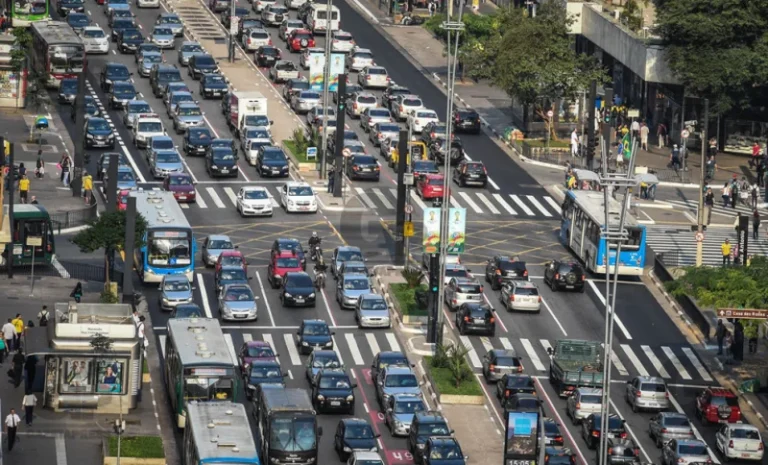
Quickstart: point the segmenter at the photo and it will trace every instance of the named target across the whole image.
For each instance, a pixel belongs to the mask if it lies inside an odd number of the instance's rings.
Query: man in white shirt
[[[15,409],[11,408],[9,414],[4,421],[5,425],[5,432],[8,438],[8,450],[11,451],[13,447],[16,440],[17,427],[21,421],[20,417],[16,414]]]
[[[0,330],[2,332],[6,347],[6,352],[10,354],[10,352],[13,348],[14,341],[16,336],[15,328],[10,317]]]
[[[137,325],[138,326],[140,322],[140,317],[139,313],[137,309],[134,309],[132,315],[135,325]]]
[[[574,129],[571,134],[570,140],[571,148],[571,155],[576,158],[579,154],[579,136],[577,131],[574,127]]]
[[[639,139],[640,135],[640,125],[639,121],[635,119],[636,120],[633,120],[630,127],[632,134],[632,135],[635,139]]]
[[[143,342],[144,347],[148,347],[148,340],[145,335],[145,322],[146,318],[144,316],[140,316],[139,318],[139,322],[137,328],[138,332],[138,336]]]
[[[25,420],[27,426],[32,426],[34,408],[38,400],[36,396],[29,389],[26,393],[22,401],[22,405],[25,411]]]

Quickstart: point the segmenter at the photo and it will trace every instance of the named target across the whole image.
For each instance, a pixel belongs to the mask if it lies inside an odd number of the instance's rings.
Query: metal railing
[[[58,230],[86,225],[90,221],[98,216],[98,207],[95,196],[91,193],[91,200],[89,205],[76,210],[49,214],[52,222]]]
[[[79,262],[67,261],[58,261],[61,267],[56,267],[52,265],[35,265],[34,270],[34,276],[44,276],[57,277],[82,281],[87,281],[103,283],[106,282],[105,266]],[[13,273],[20,276],[29,276],[32,272],[32,268],[30,264],[23,266],[14,266]],[[116,282],[121,286],[123,279],[123,270],[115,269],[112,274],[112,282]],[[7,266],[0,266],[0,273],[7,271]]]

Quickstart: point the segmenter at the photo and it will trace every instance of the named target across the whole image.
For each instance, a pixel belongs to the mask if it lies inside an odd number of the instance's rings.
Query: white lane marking
[[[504,337],[500,337],[502,338],[499,338],[500,342],[505,350],[514,350],[512,345],[508,338]]]
[[[189,209],[189,204],[185,203],[181,204],[179,204],[182,209]]]
[[[392,204],[386,197],[381,190],[377,188],[373,188],[372,191],[377,197],[379,199],[386,209],[394,209],[394,206]]]
[[[504,199],[501,194],[498,194],[494,193],[493,196],[496,201],[511,215],[517,215],[517,213]]]
[[[235,349],[232,337],[232,335],[228,333],[224,334],[226,344],[232,359],[233,365],[238,365],[237,360],[237,353]]]
[[[422,200],[418,197],[412,189],[410,192],[411,200],[419,206],[422,210],[426,210],[427,207]]]
[[[373,356],[377,355],[380,351],[380,349],[375,337],[375,335],[371,333],[366,333],[366,339],[371,349]]]
[[[691,348],[687,347],[683,347],[682,349],[686,356],[693,365],[703,380],[708,381],[712,381],[712,378],[707,371],[698,358],[694,353]]]
[[[333,326],[337,326],[335,319],[332,314],[331,310],[326,293],[324,289],[321,289],[320,291],[323,298],[323,301],[330,318],[331,323]]]
[[[692,380],[692,378],[680,361],[676,356],[670,347],[662,346],[662,350],[678,372],[683,379],[688,380]]]
[[[262,337],[264,341],[265,342],[270,345],[270,346],[275,354],[276,354],[276,358],[279,365],[280,362],[277,350],[275,343],[271,334],[263,334]]]
[[[218,195],[213,187],[209,187],[205,189],[211,197],[213,201],[217,208],[222,208],[220,209],[226,208],[226,206]]]
[[[556,201],[549,196],[544,196],[544,200],[557,212],[561,212],[562,208],[560,204],[559,206]]]
[[[237,206],[237,198],[232,188],[228,187],[224,187],[224,191],[227,196],[230,200],[233,206]]]
[[[242,334],[244,342],[251,342],[252,340],[252,335],[249,333],[244,333]]]
[[[271,325],[273,327],[275,326],[275,322],[271,311],[271,307],[267,298],[264,286],[262,280],[258,271],[254,274],[256,275],[259,286],[263,300],[265,306],[267,310]]]
[[[528,339],[520,339],[521,343],[527,353],[530,360],[538,371],[545,371],[546,369],[544,365],[536,353],[532,344]]]
[[[344,361],[339,349],[339,346],[336,340],[335,336],[332,336],[333,346],[338,358],[340,363],[344,366]]]
[[[541,301],[557,324],[564,336],[567,336],[567,333],[557,317],[556,316],[551,308],[546,301],[542,296]]]
[[[270,189],[267,189],[267,193],[270,199],[270,202],[273,208],[279,208],[280,206],[279,202],[275,200],[275,198],[269,190]],[[278,192],[278,198],[279,196],[279,188],[277,188]]]
[[[364,190],[363,188],[357,187],[356,186],[356,191],[361,200],[365,203],[367,207],[371,209],[375,209],[376,207],[375,203],[374,203]]]
[[[530,216],[534,216],[534,212],[526,205],[524,204],[520,198],[516,195],[510,195],[511,198],[515,203],[525,214]]]
[[[540,342],[546,353],[549,353],[549,350],[553,348],[552,347],[549,341],[545,339],[540,339]]]
[[[488,177],[488,181],[494,189],[499,190],[500,190],[499,186],[491,179],[493,178]]]
[[[362,356],[358,348],[358,344],[355,340],[353,333],[346,333],[345,338],[349,347],[353,360],[356,365],[363,365],[364,363]]]
[[[163,358],[165,358],[167,337],[166,335],[160,335],[159,338],[159,343]]]
[[[484,349],[486,353],[493,350],[494,348],[489,338],[487,337],[481,337],[480,339]]]
[[[652,461],[649,456],[647,452],[643,446],[638,440],[639,436],[633,430],[630,425],[625,422],[624,426],[630,436],[634,437],[634,442],[640,450],[645,459],[644,462],[651,463]],[[624,421],[624,417],[620,414],[616,405],[613,401],[609,399],[611,406],[616,414]]]
[[[301,365],[301,360],[296,347],[293,335],[287,333],[283,335],[286,346],[289,353],[290,361],[291,359],[291,364],[297,366]]]
[[[526,197],[529,201],[531,203],[545,216],[547,217],[551,217],[553,215],[547,211],[544,207],[535,197],[530,195],[526,195]]]
[[[358,8],[364,12],[375,24],[379,24],[379,19],[359,0],[352,0]]]
[[[196,190],[196,203],[200,208],[204,208],[202,209],[208,208],[206,203],[203,199],[201,195],[199,190]]]
[[[474,212],[478,214],[482,214],[483,210],[476,204],[466,192],[459,192],[459,194]]]
[[[630,346],[626,344],[621,344],[620,346],[629,359],[636,369],[641,376],[649,376],[648,372]]]
[[[462,208],[460,204],[459,205],[455,198],[451,195],[450,198],[450,203],[453,208]]]
[[[471,343],[470,339],[466,336],[460,336],[460,340],[463,345],[468,351],[468,355],[472,364],[474,368],[482,368],[482,364],[475,350]]]
[[[614,314],[614,322],[620,329],[624,335],[627,340],[633,340],[629,332],[619,317],[619,316]],[[605,298],[594,283],[593,280],[588,280],[588,284],[589,283],[593,291],[605,307],[606,302]]]
[[[476,195],[485,205],[492,213],[497,215],[501,213],[500,212],[487,197],[483,194],[478,192]]]
[[[393,351],[397,352],[401,350],[398,342],[394,333],[386,333],[386,338],[390,347],[390,350]]]
[[[198,272],[196,274],[199,288],[203,305],[203,308],[207,318],[212,318],[212,314],[209,302],[208,301],[208,296],[202,274]]]
[[[646,345],[642,345],[641,347],[646,356],[651,362],[661,377],[666,378],[670,378],[670,376],[660,361],[653,352],[651,348]]]
[[[622,376],[628,376],[629,372],[628,371],[624,365],[618,357],[615,351],[611,351],[611,361]]]
[[[55,443],[55,447],[56,461],[57,465],[68,465],[67,452],[65,438],[63,434],[56,434],[54,439]],[[159,423],[158,426],[159,429]]]

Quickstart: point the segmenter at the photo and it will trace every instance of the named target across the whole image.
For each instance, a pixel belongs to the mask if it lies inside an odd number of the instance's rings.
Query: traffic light
[[[439,254],[433,254],[430,258],[430,268],[429,281],[430,291],[436,294],[439,292],[440,277],[440,273]]]
[[[593,135],[592,137],[588,137],[587,144],[587,159],[589,160],[594,159],[597,149],[597,139],[598,138]]]
[[[87,170],[87,168],[90,164],[91,154],[86,151],[84,155],[84,166]]]

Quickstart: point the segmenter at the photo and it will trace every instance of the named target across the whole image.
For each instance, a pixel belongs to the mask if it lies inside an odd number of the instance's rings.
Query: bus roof
[[[132,191],[129,195],[136,198],[136,211],[141,214],[147,222],[148,229],[157,228],[166,228],[170,229],[181,228],[191,228],[183,211],[174,197],[172,192],[164,191]]]
[[[574,199],[575,203],[596,223],[603,225],[605,222],[604,192],[591,191],[571,190],[567,194],[570,198]],[[620,221],[621,203],[613,198],[609,197],[609,211],[610,225],[617,227]],[[625,227],[636,227],[640,226],[635,217],[628,211],[625,216]]]
[[[44,206],[37,204],[14,204],[14,219],[33,218],[43,216],[47,218],[50,216]]]
[[[31,26],[33,33],[44,40],[47,45],[68,45],[77,44],[82,45],[82,40],[75,32],[70,25],[65,22],[48,20],[50,21],[41,21],[33,22]]]
[[[298,388],[291,389],[281,388],[276,389],[262,389],[262,401],[267,411],[272,412],[278,411],[314,413],[314,408],[311,402],[308,394],[306,390]]]
[[[255,463],[258,459],[258,454],[252,434],[246,409],[242,404],[227,402],[202,402],[192,401],[187,404],[187,426],[190,430],[198,449],[199,458],[201,462],[210,459],[232,459],[232,463]]]
[[[179,356],[182,366],[217,365],[235,366],[235,363],[229,350],[218,320],[210,318],[189,318],[187,319],[170,319],[167,324],[168,334]]]

